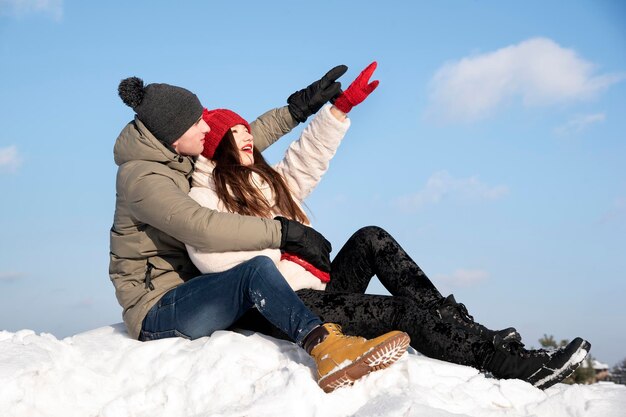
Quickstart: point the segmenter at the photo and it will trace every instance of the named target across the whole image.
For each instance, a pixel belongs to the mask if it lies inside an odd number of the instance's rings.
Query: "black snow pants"
[[[431,281],[388,232],[378,227],[370,226],[358,230],[344,245],[333,260],[331,268],[331,280],[324,291],[305,289],[296,292],[305,305],[321,318],[323,322],[338,323],[346,334],[372,338],[393,330],[400,330],[409,334],[412,348],[427,356],[455,363],[481,368],[493,345],[477,336],[461,331],[442,320],[435,307],[443,298]],[[233,327],[256,331],[287,340],[287,336],[264,319],[254,308],[244,315]],[[375,274],[392,296],[365,294],[365,290]]]

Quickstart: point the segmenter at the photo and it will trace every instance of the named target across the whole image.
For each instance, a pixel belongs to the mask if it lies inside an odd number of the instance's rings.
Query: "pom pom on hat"
[[[143,80],[137,77],[130,77],[121,81],[118,87],[118,93],[124,103],[133,109],[139,105],[143,99],[145,94],[144,89],[144,85]]]
[[[205,136],[204,151],[203,149],[202,155],[209,159],[212,159],[216,150],[227,131],[234,126],[240,124],[245,126],[250,132],[250,127],[247,121],[233,111],[226,109],[218,109],[210,110],[204,109],[202,116],[203,120],[209,125],[210,130]]]
[[[170,145],[180,138],[191,126],[199,120],[202,114],[203,108],[197,96],[191,92],[183,88],[166,84],[150,84],[145,87],[142,79],[135,77],[130,77],[121,81],[118,87],[118,93],[123,102],[135,111],[139,119],[157,139]]]

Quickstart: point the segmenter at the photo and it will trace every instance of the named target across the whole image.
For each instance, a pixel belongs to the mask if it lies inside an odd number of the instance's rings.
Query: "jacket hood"
[[[165,164],[172,169],[183,172],[187,175],[190,174],[193,168],[193,159],[188,156],[182,156],[169,149],[153,135],[136,116],[135,119],[124,127],[117,139],[114,146],[114,157],[115,163],[119,166],[131,161],[145,161],[161,163]]]

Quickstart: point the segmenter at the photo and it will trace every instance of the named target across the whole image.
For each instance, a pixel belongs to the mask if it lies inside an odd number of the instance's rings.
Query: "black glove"
[[[295,221],[279,216],[274,219],[281,222],[281,242],[280,249],[286,252],[294,254],[300,257],[322,271],[326,272],[330,272],[330,254],[332,247],[329,241],[324,238],[321,234],[312,228]]]
[[[294,119],[301,123],[305,121],[309,116],[316,113],[325,103],[341,94],[341,84],[336,80],[346,72],[348,67],[344,65],[339,65],[329,71],[319,80],[314,82],[304,89],[298,91],[289,96],[287,100],[288,104],[288,109]]]

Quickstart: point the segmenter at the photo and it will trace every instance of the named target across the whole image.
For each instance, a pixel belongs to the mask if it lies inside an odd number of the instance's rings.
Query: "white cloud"
[[[502,197],[508,193],[508,187],[500,185],[498,186],[490,186],[480,181],[476,175],[468,178],[454,178],[446,171],[440,171],[435,173],[428,179],[424,188],[413,195],[405,196],[398,199],[396,203],[400,208],[411,210],[417,209],[426,205],[438,203],[443,200],[448,199],[465,201],[472,200],[494,200]]]
[[[21,159],[18,154],[17,147],[13,145],[5,148],[0,148],[0,171],[15,172],[21,164]]]
[[[0,15],[7,15],[17,17],[21,17],[25,15],[40,13],[45,14],[56,20],[60,20],[63,15],[63,0],[0,0]]]
[[[429,113],[434,116],[457,121],[471,121],[487,117],[500,106],[512,99],[521,99],[524,105],[531,106],[554,104],[587,99],[626,77],[626,73],[594,75],[595,65],[579,57],[574,50],[565,48],[546,38],[534,38],[495,51],[464,58],[458,61],[446,64],[438,70],[431,81],[432,89]]]
[[[437,275],[434,277],[437,282],[443,282],[453,287],[468,287],[480,284],[486,281],[489,277],[488,271],[480,270],[458,269],[449,275]]]
[[[555,133],[562,135],[568,135],[578,133],[585,129],[590,125],[597,123],[604,122],[607,116],[603,113],[595,113],[597,114],[578,115],[573,118],[563,125],[556,128]]]

